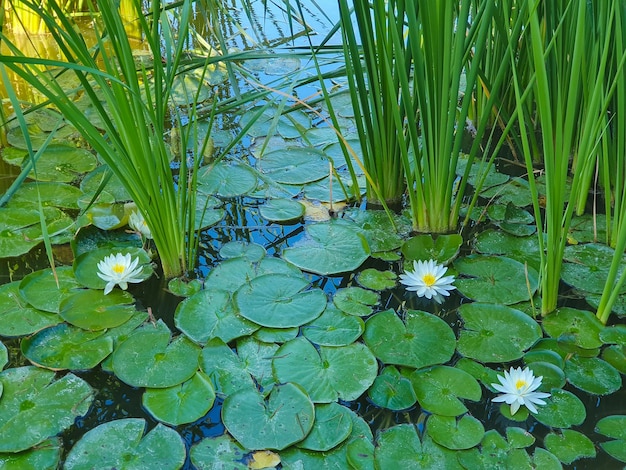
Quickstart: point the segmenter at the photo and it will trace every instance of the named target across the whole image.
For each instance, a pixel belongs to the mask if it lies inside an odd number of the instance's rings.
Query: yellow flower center
[[[523,379],[518,379],[515,384],[516,389],[519,390],[527,385],[526,381],[522,380]]]
[[[432,287],[436,282],[436,279],[434,275],[430,273],[426,273],[422,278],[423,283],[428,287]]]
[[[112,271],[117,274],[122,274],[125,270],[126,269],[125,265],[117,263],[112,266]]]

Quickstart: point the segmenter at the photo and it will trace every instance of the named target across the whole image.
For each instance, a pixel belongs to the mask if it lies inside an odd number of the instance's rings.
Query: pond
[[[269,54],[243,60],[234,84],[227,69],[216,68],[210,78],[188,80],[177,90],[184,100],[208,87],[224,100],[262,85],[281,91],[223,112],[210,124],[211,148],[187,153],[201,161],[198,172],[197,262],[188,275],[169,280],[159,264],[155,244],[129,216],[137,213],[126,188],[115,175],[103,179],[106,166],[57,112],[45,107],[26,115],[31,141],[47,149],[38,162],[38,175],[31,174],[0,211],[0,392],[0,461],[3,468],[238,468],[330,469],[411,468],[622,468],[626,459],[626,393],[622,383],[626,368],[626,311],[619,304],[606,327],[594,315],[612,253],[600,240],[605,218],[588,214],[574,217],[563,269],[559,310],[544,317],[538,312],[539,248],[529,186],[515,171],[489,169],[472,222],[458,234],[415,234],[405,207],[391,213],[345,194],[352,181],[336,135],[327,125],[329,108],[315,97],[321,92],[309,56],[292,53],[292,47],[309,47],[300,24],[291,24],[284,3],[246,2],[234,3],[218,11],[229,36],[227,46]],[[503,376],[519,366],[543,378],[535,411],[527,400],[518,411],[495,399]],[[2,191],[19,175],[27,141],[18,125],[8,124],[0,164]],[[117,253],[130,255],[140,263],[126,290],[118,283],[105,296],[102,260]],[[307,24],[321,41],[338,17],[335,1],[301,1]],[[332,101],[344,137],[358,153],[354,116],[344,80],[327,80],[336,89]],[[165,139],[170,145],[193,117],[189,102],[179,107],[185,119],[172,120]],[[185,157],[170,158],[176,184],[183,184]],[[407,290],[407,274],[418,285],[434,272],[430,282],[440,290]],[[198,10],[193,32],[215,41]],[[221,152],[243,127],[246,135],[224,157]],[[329,55],[322,65],[326,71],[337,67],[342,56]],[[437,260],[423,274],[413,260]],[[365,193],[365,174],[357,171],[357,192]],[[135,271],[118,258],[109,267]],[[48,223],[48,233],[40,229],[40,212]],[[50,251],[57,271],[50,270]],[[51,249],[41,242],[48,235]],[[302,101],[315,104],[298,109]]]

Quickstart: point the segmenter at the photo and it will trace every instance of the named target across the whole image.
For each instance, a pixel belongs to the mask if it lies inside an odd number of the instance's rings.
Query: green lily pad
[[[299,332],[299,327],[289,328],[270,328],[262,327],[253,334],[254,338],[260,341],[268,343],[277,343],[279,344],[284,343],[298,336]]]
[[[381,432],[377,440],[375,455],[376,468],[387,469],[436,468],[450,470],[459,470],[463,469],[456,457],[457,453],[435,444],[427,433],[421,443],[415,425],[409,424],[400,424]]]
[[[620,346],[614,345],[607,348],[603,349],[601,358],[610,364],[622,374],[626,374],[626,346]]]
[[[571,245],[566,247],[564,253],[564,262],[562,266],[561,275],[561,279],[568,284],[582,291],[594,294],[602,294],[614,254],[614,250],[606,245],[591,243],[587,244]],[[622,266],[626,266],[626,256],[622,256]],[[626,286],[622,286],[620,293],[626,293]],[[618,270],[618,277],[624,268],[623,267]]]
[[[260,275],[273,273],[289,275],[297,277],[302,275],[302,272],[296,267],[279,258],[267,257],[254,264],[242,257],[225,260],[214,268],[206,278],[205,283],[213,289],[219,289],[233,293],[240,287],[250,280]]]
[[[31,307],[22,300],[19,290],[20,281],[16,281],[0,286],[0,336],[13,337],[28,335],[50,326],[55,325],[62,322],[62,318],[57,314],[35,309]]]
[[[622,380],[619,371],[602,359],[596,358],[586,358],[575,355],[565,363],[565,374],[569,382],[576,387],[588,393],[598,395],[608,395],[620,389],[622,385]]]
[[[0,341],[0,370],[4,369],[4,368],[8,363],[8,351],[5,345]],[[0,397],[2,393],[1,385],[0,388]]]
[[[593,443],[588,437],[581,433],[573,430],[564,429],[558,434],[553,432],[546,435],[544,439],[544,444],[548,451],[555,455],[562,463],[569,464],[581,458],[595,458],[596,454],[595,448]]]
[[[326,296],[322,290],[318,289],[304,290],[310,285],[308,281],[302,277],[279,274],[266,274],[253,279],[239,288],[234,296],[234,301],[241,316],[262,326],[273,328],[286,328],[300,326],[317,318],[325,309],[327,301]]]
[[[489,200],[496,199],[499,204],[505,204],[511,203],[518,207],[527,207],[532,205],[532,198],[528,182],[524,179],[515,177],[511,179],[505,184],[485,189],[481,192],[481,196]]]
[[[237,353],[243,364],[247,372],[254,378],[256,382],[262,389],[266,394],[274,384],[274,380],[272,370],[272,360],[279,346],[279,344],[263,342],[253,337],[240,338],[236,343]]]
[[[302,326],[302,334],[313,343],[326,346],[344,346],[354,342],[360,337],[365,328],[365,324],[361,318],[346,314],[340,310],[333,304],[329,303],[321,316],[306,325]]]
[[[373,307],[379,302],[379,295],[375,292],[358,287],[353,286],[337,290],[333,297],[333,304],[342,311],[348,314],[361,317],[370,315],[373,311]]]
[[[175,426],[195,421],[205,415],[212,408],[215,398],[215,392],[209,378],[199,371],[188,380],[176,386],[158,389],[147,389],[142,396],[142,405],[153,417],[162,422]]]
[[[34,180],[43,181],[52,181],[69,183],[75,180],[80,174],[89,172],[96,168],[97,162],[96,157],[88,150],[78,147],[60,144],[51,144],[46,147],[37,160],[36,167],[37,172],[31,171],[28,176]]]
[[[433,259],[442,264],[447,264],[453,260],[457,255],[463,242],[461,235],[455,234],[450,235],[438,235],[435,240],[431,235],[420,235],[412,237],[403,244],[402,248],[402,252],[405,258],[405,264],[415,260],[426,260]]]
[[[600,445],[606,452],[614,458],[622,462],[626,462],[626,416],[622,415],[611,415],[601,419],[596,423],[595,432],[614,439],[609,441],[601,442]]]
[[[144,435],[146,424],[145,420],[137,418],[126,418],[104,423],[90,430],[75,444],[66,457],[64,468],[69,470],[84,468],[140,468],[179,469],[183,465],[186,455],[185,447],[182,439],[176,431],[158,423],[154,428]]]
[[[547,426],[557,428],[568,428],[574,425],[580,425],[584,420],[586,416],[586,410],[584,404],[573,394],[567,391],[558,389],[552,389],[550,397],[545,400],[546,404],[537,408],[538,413],[533,415],[538,421]]]
[[[189,297],[194,294],[200,291],[203,287],[203,282],[199,279],[193,279],[189,281],[179,278],[173,278],[168,282],[167,289],[173,294],[179,297]]]
[[[416,394],[410,381],[405,377],[401,375],[397,368],[393,366],[386,366],[376,378],[372,386],[368,391],[368,395],[374,404],[380,407],[396,411],[407,409],[414,405],[417,400]]]
[[[87,331],[67,324],[63,323],[41,330],[32,336],[23,339],[21,343],[21,352],[34,364],[54,370],[85,370],[92,369],[106,358],[113,350],[113,338],[103,335],[103,331]]]
[[[298,201],[291,199],[271,199],[261,206],[259,210],[261,217],[271,222],[285,222],[299,219],[304,215],[305,207]]]
[[[363,337],[364,341],[376,356],[385,364],[394,364],[417,368],[448,362],[454,353],[456,344],[454,332],[443,320],[429,313],[411,310],[406,313],[404,323],[394,311],[390,309],[376,314],[367,320]]]
[[[372,268],[368,268],[358,273],[355,280],[363,287],[369,289],[380,291],[395,287],[397,282],[397,274],[392,271],[382,271]]]
[[[221,161],[215,164],[201,168],[197,174],[198,190],[208,194],[215,194],[222,197],[231,198],[243,195],[252,192],[256,186],[257,180],[255,173],[250,168],[243,164]]]
[[[347,212],[347,216],[361,229],[360,232],[365,238],[372,252],[378,252],[395,250],[401,246],[403,242],[403,238],[398,233],[406,222],[399,217],[391,215],[394,219],[395,226],[393,225],[389,215],[385,211],[375,210],[353,210]]]
[[[183,383],[194,375],[199,365],[198,360],[201,349],[184,336],[179,336],[171,341],[171,332],[161,319],[155,325],[147,324],[137,329],[123,342],[115,349],[112,359],[114,372],[120,379],[129,385],[137,387],[164,388],[171,387]]]
[[[464,323],[458,342],[458,350],[460,354],[484,362],[508,362],[521,358],[526,350],[541,338],[542,334],[540,327],[533,319],[520,311],[507,306],[481,303],[462,304],[458,311]]]
[[[246,451],[240,444],[227,435],[214,437],[208,437],[201,440],[193,445],[190,450],[190,460],[197,470],[249,470],[248,464],[243,463]]]
[[[490,390],[495,391],[491,386],[492,383],[498,383],[497,375],[499,374],[494,370],[487,367],[480,363],[468,358],[462,357],[456,362],[455,367],[468,373],[481,382],[486,387]]]
[[[412,372],[408,376],[412,383],[419,403],[423,409],[432,413],[447,416],[458,416],[468,411],[460,399],[467,399],[473,401],[480,401],[482,393],[481,388],[475,378],[463,370],[447,366],[435,366],[425,370],[419,370]]]
[[[552,350],[548,349],[535,349],[533,348],[524,355],[524,362],[527,364],[538,362],[543,362],[552,364],[561,369],[564,369],[565,363],[563,357],[556,352]]]
[[[516,427],[506,427],[506,433],[507,441],[512,448],[525,448],[529,447],[534,444],[536,440],[534,436],[528,431],[524,429]]]
[[[216,393],[221,396],[228,396],[239,390],[248,389],[256,390],[256,387],[241,358],[228,346],[218,337],[209,341],[202,350],[200,361],[200,368],[205,374],[211,378]]]
[[[225,398],[222,409],[222,420],[229,433],[246,449],[256,450],[271,449],[281,450],[304,439],[312,429],[315,416],[314,406],[304,390],[300,387],[291,383],[273,386],[267,400],[257,391],[249,388],[238,391]]]
[[[60,310],[60,304],[62,300],[75,292],[78,288],[82,287],[73,274],[73,269],[69,266],[61,266],[56,268],[54,272],[49,268],[33,272],[24,277],[19,285],[20,295],[32,306],[37,309],[58,314]]]
[[[132,198],[117,176],[112,173],[107,165],[100,165],[94,170],[87,174],[82,180],[80,184],[80,190],[85,194],[89,194],[93,195],[100,188],[101,184],[105,183],[104,189],[107,193],[112,195],[117,202],[132,200]]]
[[[281,383],[288,382],[296,383],[304,387],[314,403],[327,403],[340,399],[348,401],[356,399],[366,391],[373,383],[378,371],[378,365],[374,356],[368,348],[361,343],[354,343],[347,346],[337,347],[320,346],[317,350],[306,338],[299,337],[286,343],[279,348],[273,359],[273,369],[275,378]]]
[[[456,260],[453,265],[459,274],[455,282],[456,288],[465,296],[478,302],[482,302],[508,305],[529,300],[538,288],[538,273],[533,269],[525,266],[521,263],[510,258],[495,256],[470,255]]]
[[[616,344],[626,346],[626,325],[620,324],[604,327],[600,332],[599,337],[601,341],[605,344]]]
[[[495,165],[484,162],[480,162],[474,160],[469,169],[468,183],[475,187],[480,187],[484,189],[504,184],[509,180],[509,176],[496,170]],[[456,173],[459,176],[463,176],[466,170],[469,158],[465,155],[460,155],[457,162]]]
[[[287,261],[306,271],[318,274],[325,275],[354,271],[369,257],[370,251],[364,237],[358,233],[353,225],[336,220],[329,222],[309,225],[305,228],[308,238],[290,248],[283,249],[283,257]]]
[[[346,440],[351,433],[352,429],[352,421],[350,417],[348,408],[337,403],[332,403],[315,405],[315,421],[311,430],[305,439],[298,443],[297,446],[304,449],[323,452],[330,450]]]
[[[54,372],[30,366],[13,368],[0,372],[0,383],[3,389],[2,398],[0,402],[0,452],[20,452],[32,447],[68,428],[74,423],[76,417],[86,414],[93,399],[93,391],[85,381],[70,373],[56,380]]]
[[[67,322],[83,329],[95,331],[116,327],[126,322],[135,313],[134,298],[127,291],[115,290],[105,296],[101,290],[81,289],[81,290],[65,298],[60,305],[60,315]]]
[[[313,148],[297,147],[289,147],[282,149],[275,150],[267,153],[257,160],[257,168],[263,173],[278,183],[291,184],[306,184],[323,178],[329,174],[330,168],[330,163],[328,159],[322,151]]]
[[[81,190],[74,186],[68,184],[55,182],[45,183],[40,182],[36,183],[28,183],[22,184],[16,193],[12,196],[9,207],[14,208],[18,208],[30,205],[37,206],[40,199],[44,207],[50,206],[68,209],[78,209],[77,202],[83,194]]]
[[[539,244],[536,236],[527,236],[521,237],[512,235],[499,230],[489,229],[480,233],[475,240],[474,247],[478,252],[488,255],[505,255],[522,263],[526,263],[536,270],[540,270]]]
[[[527,366],[532,370],[534,377],[543,377],[541,389],[545,390],[549,390],[553,388],[563,388],[566,383],[566,375],[563,369],[551,363],[546,362],[536,361],[537,362],[532,362]]]
[[[177,306],[174,319],[176,327],[192,340],[199,344],[203,344],[213,338],[220,338],[225,342],[229,342],[239,337],[251,334],[259,329],[259,325],[240,316],[237,311],[228,292],[218,289],[202,290],[184,300]]]
[[[123,255],[130,254],[132,260],[139,258],[138,266],[143,266],[142,273],[136,277],[143,280],[150,278],[153,273],[150,256],[143,249],[130,246],[123,247],[109,248],[102,248],[84,253],[76,257],[73,264],[75,277],[82,285],[91,289],[104,289],[107,282],[96,275],[99,271],[97,264],[107,256],[122,253]]]
[[[601,442],[600,445],[604,451],[612,457],[622,462],[626,462],[626,440],[611,440],[613,441]]]
[[[484,435],[485,431],[481,422],[469,415],[464,415],[460,419],[450,416],[442,416],[436,414],[429,416],[426,427],[428,433],[436,443],[446,448],[453,450],[459,450],[472,448],[480,443]]]
[[[563,307],[558,309],[543,319],[543,327],[547,334],[552,337],[561,341],[566,341],[582,348],[589,349],[600,347],[603,344],[599,336],[604,326],[592,312],[567,307]]]
[[[4,469],[30,469],[34,470],[43,469],[54,469],[59,468],[62,449],[61,439],[57,437],[48,439],[38,444],[32,448],[15,454],[6,453],[0,454],[0,467]]]
[[[232,241],[227,243],[226,243],[220,248],[219,253],[222,258],[227,259],[242,257],[253,263],[258,262],[263,259],[266,254],[267,254],[265,248],[261,245],[254,243],[249,243],[241,241]]]

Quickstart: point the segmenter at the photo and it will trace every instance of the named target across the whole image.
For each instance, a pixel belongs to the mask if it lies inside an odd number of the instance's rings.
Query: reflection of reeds
[[[7,0],[4,6],[6,16],[9,20],[13,34],[22,34],[30,36],[49,33],[49,29],[37,10],[32,9],[28,0]],[[93,0],[68,0],[64,1],[56,0],[40,0],[38,3],[38,8],[45,11],[50,11],[50,5],[58,6],[59,10],[68,15],[78,14],[89,10],[93,3]],[[121,4],[129,4],[129,0],[122,0]]]

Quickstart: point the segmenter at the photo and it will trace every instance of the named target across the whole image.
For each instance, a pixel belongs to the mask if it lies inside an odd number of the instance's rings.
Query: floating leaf
[[[174,319],[176,327],[196,343],[203,344],[213,338],[220,338],[225,342],[229,342],[239,337],[251,334],[259,329],[259,325],[246,319],[239,315],[228,292],[218,289],[209,289],[200,291],[184,300],[177,306]]]
[[[373,311],[372,306],[376,305],[379,301],[379,295],[375,292],[358,287],[353,286],[337,290],[333,297],[333,304],[342,311],[348,314],[358,316],[369,316]]]
[[[309,282],[302,277],[279,274],[266,274],[253,279],[239,288],[234,296],[234,301],[241,316],[253,322],[266,327],[285,328],[300,326],[313,320],[321,314],[326,306],[327,300],[323,291],[319,289],[304,290],[309,286]]]
[[[560,434],[552,433],[547,434],[544,439],[544,444],[548,451],[558,457],[560,461],[566,464],[570,464],[575,461],[581,458],[594,458],[596,454],[595,448],[593,443],[588,437],[581,433],[573,430],[563,429]]]
[[[484,435],[485,431],[481,422],[469,415],[464,415],[459,419],[449,416],[442,416],[436,414],[429,416],[426,427],[428,433],[433,439],[437,443],[451,450],[459,450],[472,448],[480,443]]]
[[[63,323],[41,330],[32,336],[24,339],[21,343],[21,351],[31,362],[37,365],[55,370],[67,369],[72,370],[85,370],[92,369],[106,358],[113,350],[113,338],[104,335],[102,331],[87,331],[67,324]]]
[[[271,199],[259,208],[260,216],[271,222],[285,222],[299,219],[304,215],[305,207],[299,202],[292,199]]]
[[[115,374],[124,382],[135,387],[165,388],[180,384],[192,377],[198,368],[198,360],[201,349],[184,336],[179,336],[171,341],[171,332],[161,319],[155,325],[147,324],[136,330],[122,343],[115,350],[112,357]]]
[[[588,393],[598,395],[608,395],[620,389],[622,384],[621,375],[616,369],[604,360],[597,358],[590,358],[580,357],[575,355],[565,363],[565,374],[569,382],[576,387]]]
[[[233,293],[240,287],[250,280],[260,275],[273,273],[296,276],[301,276],[302,272],[296,267],[279,258],[267,257],[254,264],[243,258],[240,257],[224,261],[217,266],[210,272],[205,281],[206,285],[211,286],[211,289],[220,289],[228,292]]]
[[[547,426],[557,428],[568,428],[574,425],[578,425],[582,423],[586,416],[586,412],[584,404],[573,394],[564,390],[557,389],[553,389],[550,397],[545,400],[547,404],[537,407],[538,413],[534,415],[538,421]]]
[[[358,273],[356,277],[357,282],[363,287],[369,289],[380,291],[392,288],[396,286],[397,275],[392,271],[380,271],[372,268],[368,268]]]
[[[349,415],[348,408],[334,402],[326,404],[319,404],[315,406],[315,421],[311,430],[305,439],[298,443],[297,446],[304,449],[323,452],[328,451],[335,447],[347,439],[352,430],[352,421]]]
[[[481,388],[477,381],[469,374],[462,370],[447,366],[435,366],[429,369],[415,371],[408,375],[413,385],[420,406],[426,411],[445,416],[459,416],[468,410],[462,402],[460,398],[479,401],[482,394]]]
[[[429,313],[411,310],[406,313],[404,323],[392,309],[378,313],[367,320],[364,341],[376,356],[385,364],[394,364],[417,368],[422,368],[430,365],[445,363],[452,357],[456,345],[455,336],[452,330],[443,320]]]
[[[62,449],[61,441],[59,437],[48,439],[27,450],[17,453],[6,453],[0,454],[0,467],[7,470],[14,469],[30,469],[34,470],[45,469],[55,469],[60,468],[60,461]]]
[[[65,298],[60,305],[60,315],[68,323],[87,330],[97,331],[118,326],[126,322],[135,313],[134,298],[127,292],[116,289],[105,296],[101,290],[81,289],[81,290]]]
[[[582,291],[600,295],[603,291],[614,254],[614,250],[606,245],[591,243],[587,244],[572,245],[565,247],[564,258],[565,262],[562,267],[561,274],[562,280],[568,284]],[[622,266],[626,266],[626,256],[622,256]],[[626,293],[626,286],[621,288],[620,293]],[[618,277],[624,268],[623,267],[618,270]]]
[[[246,451],[240,444],[227,435],[204,438],[192,446],[190,450],[190,459],[194,466],[199,470],[249,470],[248,465],[243,462]]]
[[[528,183],[525,179],[515,177],[505,184],[488,188],[482,191],[480,195],[488,200],[497,199],[498,203],[506,205],[506,204],[511,203],[518,207],[527,207],[532,205],[532,198]]]
[[[243,195],[253,191],[257,183],[257,178],[253,171],[247,166],[243,164],[221,161],[212,165],[203,167],[199,170],[197,178],[198,182],[198,190],[207,194],[215,194],[222,197],[231,198]]]
[[[253,337],[248,336],[237,341],[237,354],[244,365],[245,369],[255,380],[258,385],[262,387],[264,393],[267,393],[274,384],[274,379],[272,373],[272,360],[279,346],[279,344],[263,342]]]
[[[37,182],[39,183],[26,183],[22,184],[16,193],[12,196],[9,207],[23,210],[24,206],[32,205],[36,207],[41,199],[43,207],[52,206],[67,209],[78,209],[77,202],[83,194],[81,190],[74,186],[68,184],[51,182],[47,183]]]
[[[240,390],[226,397],[222,409],[222,418],[224,425],[231,435],[247,449],[256,450],[272,449],[281,450],[305,438],[312,428],[315,416],[314,406],[303,389],[291,383],[273,386],[267,400],[257,391],[253,389],[246,389]]]
[[[33,272],[24,277],[19,285],[20,295],[32,306],[37,309],[49,312],[59,313],[60,309],[60,304],[63,299],[73,294],[78,288],[82,287],[74,276],[72,267],[68,266],[59,266],[53,271],[49,268]]]
[[[137,418],[126,418],[104,423],[90,430],[75,444],[66,457],[64,468],[68,470],[87,468],[157,468],[165,470],[182,468],[186,455],[185,447],[182,439],[176,431],[159,423],[144,436],[146,425],[145,420]]]
[[[535,377],[542,377],[542,384],[541,388],[544,390],[549,390],[553,388],[563,388],[566,383],[566,379],[565,372],[559,367],[551,363],[545,362],[537,361],[535,362],[531,362],[528,366]],[[524,355],[524,360],[527,358]]]
[[[62,318],[57,314],[41,311],[27,305],[21,298],[19,291],[20,281],[16,281],[0,286],[0,336],[13,337],[29,335],[49,326],[55,325],[62,322]]]
[[[306,325],[302,326],[302,334],[313,343],[326,346],[344,346],[354,342],[360,337],[365,328],[364,322],[361,318],[346,314],[337,308],[332,304],[328,304],[321,316]]]
[[[323,178],[329,174],[330,170],[330,162],[322,151],[308,147],[290,147],[282,149],[275,150],[264,154],[257,162],[257,168],[263,173],[279,183],[290,184],[303,184],[315,181]]]
[[[50,144],[40,154],[36,164],[37,174],[32,170],[29,174],[29,178],[40,181],[52,181],[69,183],[77,179],[79,175],[94,170],[97,164],[97,158],[89,151],[79,147],[61,144]]]
[[[538,273],[533,269],[525,266],[521,263],[510,258],[495,256],[470,255],[456,260],[453,265],[460,275],[456,280],[455,285],[462,294],[476,301],[489,303],[509,305],[531,299],[538,286]]]
[[[313,401],[317,403],[326,403],[340,399],[348,401],[356,399],[366,391],[373,382],[377,374],[378,366],[375,358],[368,348],[361,343],[354,343],[347,346],[337,347],[320,346],[318,350],[305,338],[300,337],[286,343],[279,348],[273,359],[273,369],[275,378],[280,382],[293,382],[302,386],[307,392]]]
[[[543,320],[543,327],[547,334],[553,338],[571,343],[582,348],[589,349],[600,347],[603,344],[599,336],[604,327],[600,321],[592,312],[566,307],[562,307],[548,315]]]
[[[304,270],[319,274],[326,275],[354,271],[369,257],[370,251],[364,238],[356,231],[354,226],[337,220],[333,220],[329,222],[309,225],[305,229],[308,237],[302,242],[293,247],[283,250],[284,259]]]
[[[409,408],[415,404],[417,400],[415,392],[411,383],[407,378],[402,376],[395,366],[386,366],[383,370],[376,378],[372,386],[368,391],[368,394],[373,403],[379,407],[397,411]]]
[[[480,233],[475,240],[474,246],[477,251],[484,254],[495,255],[504,255],[529,266],[536,270],[540,270],[540,253],[538,241],[536,236],[529,236],[521,237],[512,235],[499,230],[488,229]]]
[[[604,349],[602,352],[602,357],[606,362],[610,364],[615,368],[622,374],[626,374],[626,346],[618,346],[614,345]]]
[[[70,373],[54,381],[55,373],[47,370],[26,366],[28,367],[11,368],[0,373],[0,382],[4,391],[0,403],[0,452],[19,452],[30,448],[68,428],[74,423],[76,417],[86,414],[93,399],[93,393],[87,382]]]
[[[221,340],[217,338],[208,342],[202,350],[200,362],[200,368],[212,379],[216,393],[221,395],[228,396],[239,390],[248,389],[256,390],[256,386],[253,382],[252,378],[245,368],[243,362],[236,353]]]
[[[202,372],[198,371],[188,380],[176,386],[158,389],[147,389],[144,393],[142,399],[142,405],[153,417],[162,422],[175,426],[195,421],[205,415],[212,408],[215,398],[215,392],[209,378],[205,376]]]
[[[398,227],[406,223],[399,217],[387,214],[385,211],[379,210],[353,210],[347,212],[347,216],[361,229],[360,231],[367,241],[372,252],[388,251],[395,250],[402,245],[403,240],[399,233]],[[394,217],[393,224],[389,217]]]
[[[458,342],[458,350],[460,354],[484,362],[508,362],[521,358],[526,350],[542,337],[541,329],[533,319],[520,311],[507,306],[481,303],[462,304],[458,311],[464,323]]]
[[[405,258],[405,263],[409,264],[410,261],[417,260],[428,260],[432,259],[436,261],[440,264],[446,265],[456,257],[463,242],[461,235],[455,234],[450,235],[438,235],[435,240],[431,235],[420,235],[412,237],[403,244],[402,248],[402,252]]]

